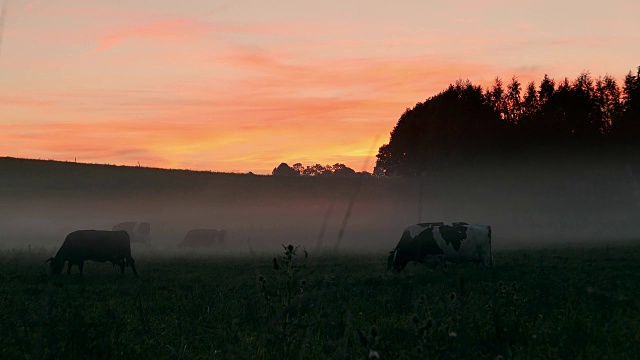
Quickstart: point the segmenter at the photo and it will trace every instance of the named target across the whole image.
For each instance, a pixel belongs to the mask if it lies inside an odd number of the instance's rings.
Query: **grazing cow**
[[[64,262],[68,262],[67,273],[70,274],[72,265],[78,265],[81,277],[83,271],[84,261],[109,262],[120,265],[122,275],[126,266],[131,266],[133,273],[137,278],[137,272],[135,267],[135,263],[131,255],[130,239],[127,231],[79,230],[73,232],[68,235],[55,257],[49,259],[52,272],[56,274],[60,274],[64,266]]]
[[[401,238],[395,249],[391,251],[388,257],[388,264],[387,269],[398,272],[404,269],[411,260],[433,267],[440,263],[446,268],[446,262],[461,263],[468,262],[481,263],[488,267],[493,267],[493,262],[491,251],[491,227],[487,225],[471,225],[462,222],[450,223],[452,224],[436,223],[423,223],[410,226],[405,229]]]
[[[216,247],[220,249],[223,248],[227,233],[226,230],[208,229],[195,229],[189,231],[185,236],[183,240],[180,244],[181,247],[192,248],[209,248]]]
[[[126,231],[130,235],[131,242],[136,243],[148,243],[150,240],[150,224],[146,222],[123,222],[116,225],[112,228],[113,231],[122,230]]]

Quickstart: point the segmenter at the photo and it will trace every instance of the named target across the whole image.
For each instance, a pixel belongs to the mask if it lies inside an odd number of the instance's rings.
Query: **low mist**
[[[578,162],[567,161],[551,165],[532,162],[506,168],[486,166],[479,164],[431,172],[416,178],[335,178],[280,177],[230,174],[200,173],[34,161],[25,166],[7,165],[1,179],[0,225],[3,234],[0,243],[3,249],[47,248],[54,254],[67,234],[78,229],[111,229],[115,224],[126,221],[151,223],[150,244],[133,244],[134,256],[144,254],[202,254],[201,250],[182,249],[179,244],[189,230],[211,228],[228,230],[223,249],[210,249],[211,254],[280,253],[280,244],[302,245],[312,254],[334,249],[352,196],[357,193],[338,251],[376,254],[386,252],[395,246],[404,228],[417,222],[456,221],[487,224],[493,227],[493,250],[625,242],[637,239],[640,232],[638,186],[632,166],[621,161]],[[55,171],[43,178],[35,169],[53,165]]]

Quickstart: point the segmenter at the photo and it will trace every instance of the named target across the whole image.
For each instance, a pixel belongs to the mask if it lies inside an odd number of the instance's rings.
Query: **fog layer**
[[[506,167],[473,164],[445,169],[435,169],[418,178],[302,178],[210,173],[21,160],[0,158],[0,248],[29,247],[58,248],[69,232],[80,229],[111,229],[115,224],[126,221],[143,221],[151,224],[151,240],[148,245],[134,244],[134,252],[175,251],[190,252],[177,246],[189,230],[208,228],[225,229],[228,233],[223,248],[210,251],[231,254],[258,252],[280,252],[280,244],[303,245],[310,251],[334,250],[350,199],[358,192],[338,250],[375,253],[389,250],[395,246],[404,228],[417,222],[458,221],[492,225],[494,250],[524,247],[538,247],[635,241],[640,233],[637,170],[632,163],[618,159],[565,159],[552,164],[532,160]]]

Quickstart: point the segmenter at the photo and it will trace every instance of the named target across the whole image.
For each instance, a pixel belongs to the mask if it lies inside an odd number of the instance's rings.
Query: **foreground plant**
[[[379,353],[375,350],[378,333],[377,327],[373,326],[370,331],[370,336],[365,335],[360,329],[357,330],[359,338],[361,345],[367,349],[366,352],[365,359],[370,360],[376,360],[380,359]]]
[[[287,245],[283,246],[283,255],[273,258],[273,275],[270,282],[264,274],[259,276],[259,286],[269,312],[269,323],[275,328],[271,338],[274,343],[274,347],[280,349],[284,358],[295,357],[294,350],[299,349],[308,325],[305,321],[305,310],[300,301],[305,292],[306,282],[302,275],[302,271],[306,268],[306,261],[309,255],[304,248],[304,259],[301,265],[295,261],[300,246]]]

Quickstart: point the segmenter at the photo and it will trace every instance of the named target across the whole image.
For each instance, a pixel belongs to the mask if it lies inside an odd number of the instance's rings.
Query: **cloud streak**
[[[120,29],[112,30],[106,35],[100,36],[97,46],[88,54],[94,54],[115,48],[127,40],[139,38],[146,39],[153,39],[160,42],[170,40],[182,38],[187,38],[203,34],[206,29],[201,24],[184,20],[174,20],[170,21],[156,22],[144,25],[131,27],[130,26]]]

